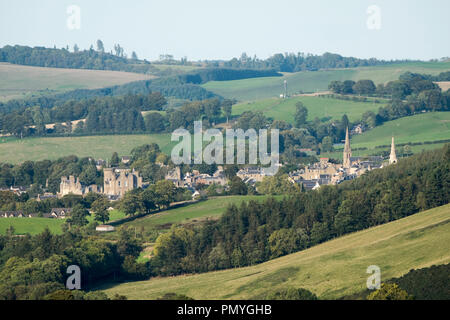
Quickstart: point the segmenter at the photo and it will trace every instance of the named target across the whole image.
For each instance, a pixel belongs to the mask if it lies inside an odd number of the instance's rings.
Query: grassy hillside
[[[356,135],[352,137],[351,142],[355,147],[365,147],[372,148],[378,145],[390,145],[391,137],[394,136],[396,143],[418,142],[450,139],[450,112],[431,112],[402,118],[393,121],[389,121],[371,130],[367,131],[360,135]]]
[[[84,157],[88,156],[96,158],[109,159],[115,150],[121,155],[129,155],[131,151],[134,147],[152,143],[157,143],[162,150],[169,153],[171,149],[170,134],[147,134],[145,135],[117,135],[95,136],[71,137],[44,137],[19,139],[10,137],[4,137],[0,138],[0,162],[19,163],[28,160],[38,160],[49,159],[53,160],[64,156],[73,155]]]
[[[223,214],[229,204],[237,204],[237,205],[243,201],[256,200],[264,201],[268,196],[224,196],[220,197],[211,198],[207,200],[183,207],[168,210],[142,218],[133,221],[125,224],[125,225],[135,227],[144,227],[146,231],[150,229],[161,228],[165,226],[168,228],[170,224],[177,224],[188,223],[209,218],[215,218]]]
[[[344,113],[348,115],[350,121],[355,121],[361,119],[362,114],[367,111],[376,111],[384,104],[377,104],[370,102],[356,102],[330,98],[307,96],[300,96],[287,99],[274,98],[270,98],[253,102],[249,102],[243,103],[233,106],[233,115],[239,115],[246,111],[261,111],[265,116],[270,117],[276,120],[283,120],[293,124],[296,107],[296,103],[300,101],[308,108],[308,120],[311,121],[317,117],[320,119],[327,117],[335,119],[341,119]]]
[[[367,150],[354,151],[352,155],[357,156],[371,155],[376,152],[380,152],[383,150],[389,151],[390,147],[379,148],[375,149],[376,146],[390,146],[392,136],[394,136],[396,144],[412,143],[419,142],[443,140],[450,139],[450,112],[431,112],[407,117],[406,117],[384,123],[384,124],[366,132],[360,135],[356,135],[351,138],[351,145],[353,149],[366,147]],[[444,143],[429,144],[410,146],[412,153],[417,153],[423,150],[436,149],[442,147]],[[342,158],[342,151],[339,152],[325,153],[324,156],[340,159]],[[397,155],[401,157],[402,151],[402,147],[397,147]]]
[[[375,265],[380,266],[382,280],[401,276],[413,268],[421,268],[436,264],[450,263],[450,253],[447,248],[450,238],[450,204],[399,220],[332,240],[306,250],[254,266],[207,273],[203,274],[156,278],[150,280],[100,287],[110,296],[116,293],[125,295],[130,299],[154,299],[168,292],[182,293],[195,299],[248,299],[264,297],[268,290],[283,288],[287,285],[306,288],[317,294],[321,299],[333,299],[360,291],[365,288],[368,275],[366,271],[368,266]]]
[[[288,92],[292,94],[300,92],[314,92],[327,90],[329,83],[334,80],[352,80],[369,79],[373,80],[376,84],[398,79],[399,75],[407,71],[437,75],[441,72],[450,70],[450,62],[412,62],[409,63],[370,67],[364,67],[345,69],[325,70],[310,72],[287,73],[282,77],[274,77],[228,81],[221,81],[209,82],[203,85],[204,88],[215,93],[227,98],[233,98],[243,101],[255,100],[272,97],[277,97],[284,92],[283,86],[284,80],[288,80]]]
[[[92,70],[49,68],[35,67],[0,63],[0,101],[5,101],[14,98],[23,98],[48,93],[59,93],[76,89],[92,89],[124,84],[129,82],[148,79],[153,76],[148,75],[124,72],[112,71]]]

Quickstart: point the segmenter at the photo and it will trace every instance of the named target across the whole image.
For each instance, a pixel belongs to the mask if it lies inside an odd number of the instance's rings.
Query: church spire
[[[351,158],[352,154],[350,144],[349,133],[348,126],[346,129],[346,135],[344,151],[343,156],[343,167],[346,168],[350,168],[351,164]]]
[[[393,164],[397,163],[396,149],[395,148],[394,137],[392,137],[391,150],[390,155],[389,164]]]

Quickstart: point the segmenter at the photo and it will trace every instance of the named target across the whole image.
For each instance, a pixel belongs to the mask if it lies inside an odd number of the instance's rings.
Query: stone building
[[[102,189],[96,185],[84,186],[80,183],[79,179],[72,175],[68,177],[66,176],[61,177],[60,188],[60,192],[57,194],[59,198],[69,194],[79,195],[83,196],[90,192],[98,193],[102,193]]]
[[[343,167],[348,169],[349,168],[351,167],[351,161],[352,153],[350,145],[349,131],[347,126],[346,132],[346,136],[344,149],[343,156]]]
[[[398,162],[396,154],[395,144],[394,141],[394,137],[392,137],[391,149],[389,161],[389,164],[394,164]]]
[[[142,187],[143,184],[142,177],[139,176],[139,172],[134,170],[126,169],[108,168],[104,168],[104,188],[103,193],[108,196],[112,197],[116,197],[120,198],[127,192],[133,189]]]

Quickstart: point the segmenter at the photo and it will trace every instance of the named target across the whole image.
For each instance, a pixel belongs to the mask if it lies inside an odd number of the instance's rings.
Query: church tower
[[[394,137],[392,137],[391,151],[390,154],[389,164],[393,164],[397,163],[396,149],[395,148]]]
[[[351,166],[351,158],[352,154],[350,144],[349,133],[348,128],[348,126],[346,130],[346,134],[345,145],[343,155],[343,167],[346,168],[350,168]]]

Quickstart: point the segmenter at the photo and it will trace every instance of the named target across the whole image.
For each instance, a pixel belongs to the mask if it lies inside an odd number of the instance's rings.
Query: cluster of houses
[[[347,127],[345,143],[343,154],[343,163],[339,164],[331,163],[328,158],[321,158],[319,162],[308,166],[303,169],[292,172],[289,175],[289,179],[294,183],[301,184],[305,190],[315,190],[319,188],[323,185],[336,185],[346,180],[350,180],[360,176],[365,173],[374,169],[381,168],[387,164],[381,156],[374,156],[362,158],[358,157],[352,157],[348,128]],[[388,165],[397,163],[397,159],[394,139],[392,136],[391,151]]]
[[[350,145],[349,130],[347,129],[342,165],[330,162],[329,158],[320,158],[319,162],[289,173],[289,180],[293,183],[300,184],[306,190],[315,190],[324,185],[336,185],[346,180],[350,180],[360,176],[365,173],[374,169],[381,168],[388,164],[395,164],[397,160],[394,139],[392,137],[391,151],[389,162],[385,162],[383,157],[376,156],[363,158],[353,157]],[[57,195],[47,193],[38,196],[37,201],[57,197],[62,197],[68,194],[85,195],[89,192],[94,192],[106,195],[109,199],[114,200],[121,198],[127,192],[136,188],[145,187],[142,178],[137,171],[129,169],[107,168],[103,167],[104,163],[98,163],[103,169],[104,175],[104,184],[100,187],[95,185],[83,186],[77,177],[71,176],[61,178],[60,191]],[[212,175],[200,173],[197,169],[183,175],[179,166],[168,171],[165,179],[173,182],[175,186],[190,189],[193,193],[193,198],[199,195],[200,186],[218,185],[225,187],[228,183],[223,166],[218,166],[217,170]],[[239,170],[236,175],[246,184],[254,185],[269,175],[262,167],[247,167]],[[71,209],[61,208],[53,208],[50,213],[42,215],[43,217],[50,218],[64,219],[69,214]],[[6,218],[23,217],[37,217],[37,214],[26,214],[21,211],[0,211],[0,217]],[[11,188],[7,190],[19,195],[27,191],[23,188]],[[123,158],[122,163],[130,159]]]
[[[218,168],[213,175],[205,174],[200,173],[198,170],[192,170],[192,172],[189,172],[184,175],[182,175],[180,167],[176,167],[171,170],[166,174],[165,179],[171,181],[178,187],[182,187],[187,188],[191,190],[196,190],[199,185],[210,185],[214,184],[224,186],[226,185],[228,181],[225,175],[224,170],[222,166],[218,166]]]
[[[324,185],[335,185],[347,180],[350,180],[360,176],[368,171],[383,167],[383,158],[374,156],[363,160],[361,158],[351,157],[351,165],[347,168],[340,164],[331,163],[328,158],[320,158],[320,162],[307,166],[303,169],[297,170],[289,173],[289,181],[302,185],[305,190],[315,190]]]
[[[71,210],[70,208],[53,208],[50,213],[46,213],[41,216],[37,214],[33,213],[28,213],[30,214],[25,213],[22,211],[0,211],[0,218],[28,218],[41,217],[45,218],[64,219],[70,214]]]

